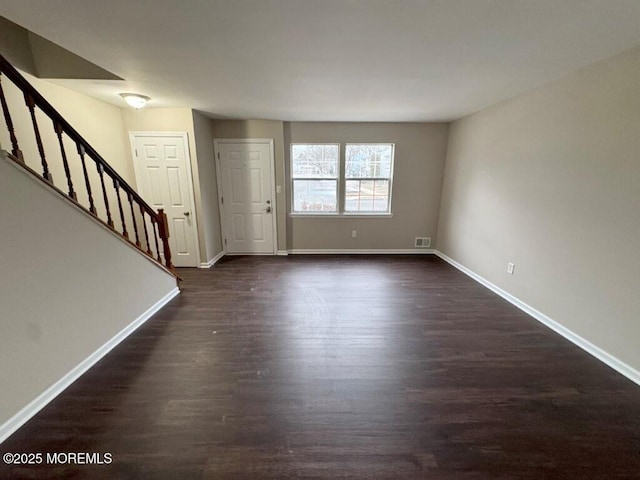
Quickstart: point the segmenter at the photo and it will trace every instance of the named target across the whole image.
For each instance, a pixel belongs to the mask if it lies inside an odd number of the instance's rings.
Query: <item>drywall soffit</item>
[[[43,79],[71,79],[94,80],[123,80],[122,78],[44,38],[0,16],[0,49],[7,58],[15,65],[30,74]]]

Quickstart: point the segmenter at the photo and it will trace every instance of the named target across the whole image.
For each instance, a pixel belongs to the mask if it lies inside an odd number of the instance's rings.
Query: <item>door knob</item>
[[[188,217],[190,214],[190,212],[184,212],[183,214]]]

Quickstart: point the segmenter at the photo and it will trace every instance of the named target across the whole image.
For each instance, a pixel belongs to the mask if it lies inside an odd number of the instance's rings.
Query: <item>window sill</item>
[[[392,213],[383,213],[379,214],[375,213],[367,213],[369,214],[361,213],[295,213],[288,213],[289,217],[294,218],[347,218],[351,219],[358,218],[365,218],[369,219],[374,218],[393,218],[394,214]]]

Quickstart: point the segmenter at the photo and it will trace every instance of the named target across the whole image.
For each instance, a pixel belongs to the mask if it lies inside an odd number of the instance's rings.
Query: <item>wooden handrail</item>
[[[48,166],[41,137],[34,110],[36,107],[51,119],[56,133],[64,167],[68,191],[66,195],[74,203],[79,204],[71,176],[67,153],[64,146],[63,134],[70,138],[76,145],[84,176],[84,183],[87,189],[90,206],[88,210],[94,217],[122,236],[144,254],[162,265],[161,256],[158,246],[158,238],[155,239],[156,251],[155,259],[151,249],[153,243],[147,233],[145,214],[148,215],[154,227],[154,237],[156,233],[155,225],[158,225],[158,233],[163,244],[164,267],[175,273],[172,263],[168,240],[169,234],[166,217],[163,211],[156,212],[72,126],[63,117],[4,57],[0,54],[0,103],[12,146],[12,156],[24,164],[23,153],[20,148],[1,81],[2,74],[9,79],[24,95],[26,107],[29,109],[34,129],[37,146],[42,162],[43,170],[41,177],[58,191],[62,190],[54,185]],[[95,207],[85,161],[86,156],[90,158],[96,163],[106,209],[107,220],[99,218]],[[114,227],[105,183],[104,174],[111,178],[114,191],[117,201],[117,208],[122,224],[123,232],[117,232]],[[130,238],[126,227],[125,214],[120,195],[121,190],[130,204],[131,218],[136,236],[135,242]],[[137,203],[143,226],[139,229],[133,203]],[[138,231],[144,231],[146,242],[146,251],[140,241]]]
[[[106,161],[64,118],[17,70],[0,54],[0,71],[16,85],[21,90],[30,94],[35,104],[39,108],[50,118],[58,123],[66,135],[67,135],[78,144],[82,145],[86,154],[97,162],[102,164],[105,172],[112,178],[117,180],[121,187],[131,194],[138,204],[143,206],[149,214],[155,214],[155,212],[136,191],[131,188],[127,183]]]

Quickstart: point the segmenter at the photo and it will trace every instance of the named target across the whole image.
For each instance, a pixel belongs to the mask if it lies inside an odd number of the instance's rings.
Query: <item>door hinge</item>
[[[217,155],[218,161],[220,159],[220,155],[218,151],[217,153]]]
[[[224,204],[224,199],[225,198],[221,197],[221,204]]]
[[[138,157],[138,151],[139,150],[135,149],[135,156]]]
[[[227,245],[227,239],[226,238],[224,239],[225,245]]]

